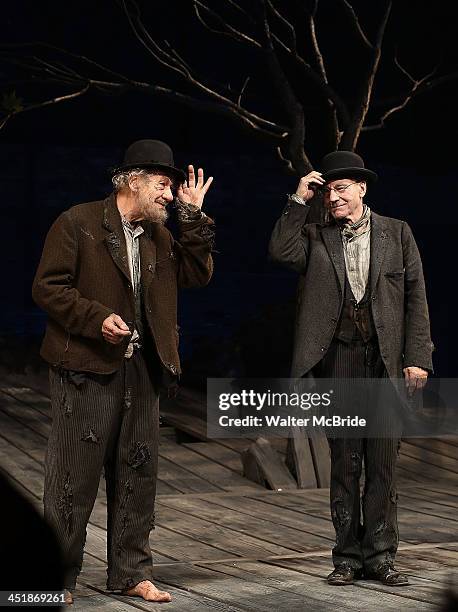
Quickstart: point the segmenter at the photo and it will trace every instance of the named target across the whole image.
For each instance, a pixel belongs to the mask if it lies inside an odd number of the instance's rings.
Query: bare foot
[[[127,590],[123,591],[123,595],[143,597],[142,598],[147,601],[166,602],[170,602],[172,599],[171,595],[167,592],[158,590],[150,580],[144,580],[133,587]]]
[[[72,592],[67,589],[64,589],[64,603],[67,605],[72,605],[73,603],[73,599]]]

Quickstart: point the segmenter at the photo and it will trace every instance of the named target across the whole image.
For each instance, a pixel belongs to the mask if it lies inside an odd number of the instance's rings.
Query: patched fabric
[[[174,201],[177,212],[178,218],[180,222],[185,222],[196,221],[206,217],[205,213],[197,206],[190,203],[185,202],[176,197]]]

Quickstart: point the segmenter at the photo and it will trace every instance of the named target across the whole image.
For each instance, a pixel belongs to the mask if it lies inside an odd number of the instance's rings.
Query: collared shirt
[[[129,268],[134,295],[136,295],[140,287],[141,274],[140,267],[140,260],[139,237],[144,231],[143,227],[138,224],[135,226],[128,221],[122,216],[122,223],[125,236]]]
[[[364,296],[369,276],[370,260],[370,247],[371,221],[369,217],[365,226],[357,233],[346,232],[344,227],[341,232],[345,263],[348,280],[356,300],[359,302]]]
[[[133,292],[135,297],[137,296],[140,289],[141,276],[140,259],[139,237],[144,231],[143,227],[139,224],[135,226],[128,221],[122,216],[122,222],[126,243],[128,262]],[[125,356],[127,358],[131,356],[133,352],[134,344],[138,341],[139,337],[137,329],[134,329],[133,333],[126,351]]]

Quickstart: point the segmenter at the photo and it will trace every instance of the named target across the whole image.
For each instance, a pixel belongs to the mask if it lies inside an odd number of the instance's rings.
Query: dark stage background
[[[291,350],[296,276],[268,262],[267,246],[271,230],[284,205],[286,193],[295,191],[297,178],[287,175],[270,147],[241,132],[232,124],[217,115],[199,113],[171,103],[133,93],[112,97],[92,92],[80,99],[16,116],[0,131],[1,207],[3,281],[0,287],[3,311],[0,323],[1,353],[2,364],[18,368],[39,364],[37,351],[46,318],[31,302],[30,287],[48,227],[62,211],[75,203],[102,198],[110,191],[108,168],[118,162],[126,146],[138,138],[162,138],[174,148],[177,165],[198,164],[216,178],[203,206],[217,222],[217,235],[214,278],[206,289],[182,292],[180,308],[181,346],[186,382],[202,387],[207,376],[251,375],[256,376],[287,375]],[[411,225],[423,258],[431,316],[437,376],[455,377],[457,336],[454,312],[456,244],[456,191],[457,93],[453,80],[415,99],[405,109],[388,120],[384,130],[362,135],[357,150],[381,178],[369,192],[367,201],[374,211],[406,220]],[[127,72],[161,78],[161,70],[146,56],[126,27],[117,3],[105,0],[98,2],[37,3],[20,2],[4,7],[7,43],[44,40],[108,62]],[[412,71],[421,76],[439,54],[449,71],[456,71],[456,54],[450,41],[454,38],[454,18],[450,3],[436,1],[434,14],[400,2],[396,24],[390,31],[390,40],[400,40]],[[197,64],[206,46],[189,28],[190,13],[183,2],[140,3],[152,20],[160,20],[164,37],[169,28]],[[205,54],[206,68],[216,75],[225,61],[237,75],[239,57]],[[340,53],[346,31],[337,23],[335,39],[327,42],[330,52]],[[309,150],[315,164],[325,151],[319,141]],[[332,21],[331,2],[324,3],[324,16]],[[351,74],[354,65],[342,65],[342,74]]]

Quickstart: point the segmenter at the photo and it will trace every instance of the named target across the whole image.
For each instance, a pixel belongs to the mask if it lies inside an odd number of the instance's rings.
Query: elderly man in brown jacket
[[[81,568],[87,523],[95,500],[102,468],[106,478],[107,508],[108,588],[153,601],[169,601],[171,596],[152,585],[152,563],[149,534],[154,525],[154,503],[157,473],[158,435],[158,394],[160,386],[173,388],[180,373],[177,324],[177,287],[202,287],[211,279],[213,223],[200,209],[212,178],[204,182],[203,171],[188,167],[188,181],[183,171],[175,168],[171,149],[160,141],[142,140],[127,148],[123,163],[113,174],[114,193],[104,200],[74,206],[60,215],[49,231],[33,286],[33,299],[50,315],[41,353],[50,366],[50,386],[53,414],[53,423],[46,456],[44,505],[46,518],[56,532],[64,553],[67,602],[71,603],[73,590]],[[167,215],[166,206],[174,200],[178,206],[179,234],[177,241],[164,226]]]
[[[300,275],[292,377],[303,377],[311,373],[322,378],[343,379],[404,378],[410,392],[423,386],[432,367],[432,347],[424,280],[420,255],[409,226],[403,221],[378,215],[365,204],[366,185],[377,178],[375,172],[365,168],[362,158],[353,152],[339,151],[328,154],[322,161],[321,172],[313,171],[301,179],[296,193],[291,195],[271,237],[270,252],[273,259],[295,269]],[[336,534],[336,544],[333,550],[334,571],[327,577],[331,585],[348,585],[363,574],[393,587],[408,584],[408,578],[395,569],[394,562],[398,541],[395,473],[399,439],[381,436],[373,439],[330,438],[331,460],[331,512]],[[307,223],[310,200],[317,188],[321,190],[330,222],[322,224]],[[364,458],[365,484],[363,497],[360,501],[360,480]]]

